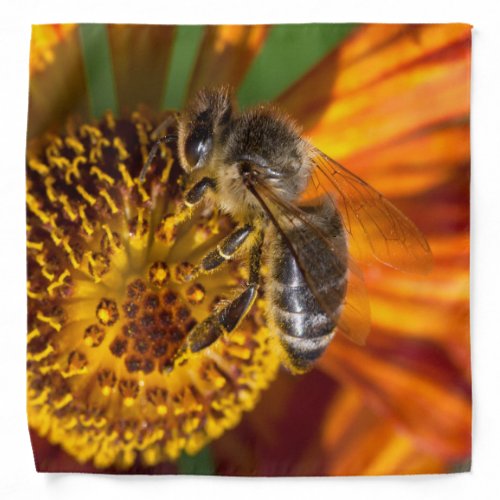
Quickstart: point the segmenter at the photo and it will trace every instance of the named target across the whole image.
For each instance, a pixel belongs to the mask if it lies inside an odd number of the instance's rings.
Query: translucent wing
[[[351,258],[349,262],[348,279],[348,285],[343,308],[336,329],[357,344],[364,345],[370,331],[371,325],[371,319],[369,301],[362,273],[357,267]]]
[[[312,175],[312,182],[319,196],[327,196],[341,214],[345,229],[355,242],[359,243],[364,238],[369,244],[371,252],[376,259],[391,267],[405,271],[421,273],[429,272],[432,266],[432,254],[428,243],[415,224],[381,194],[361,179],[338,163],[317,149],[312,146],[312,160],[314,164]]]
[[[263,182],[256,180],[249,187],[290,249],[311,291],[325,313],[328,314],[339,330],[355,343],[364,344],[370,329],[370,312],[368,298],[361,273],[348,258],[344,231],[340,222],[334,223],[331,228],[320,227],[311,214],[286,201]],[[347,272],[347,292],[343,286],[326,286],[329,280],[341,280]],[[327,251],[321,253],[321,263],[318,259],[318,241]],[[325,273],[325,269],[331,271]]]

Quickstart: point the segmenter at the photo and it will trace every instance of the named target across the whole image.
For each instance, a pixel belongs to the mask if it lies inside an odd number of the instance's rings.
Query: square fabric
[[[471,26],[463,24],[424,25],[342,24],[189,26],[68,24],[32,26],[27,154],[27,263],[28,267],[27,412],[37,471],[136,474],[192,474],[254,476],[318,476],[447,473],[471,470],[471,387],[469,321],[469,142]]]

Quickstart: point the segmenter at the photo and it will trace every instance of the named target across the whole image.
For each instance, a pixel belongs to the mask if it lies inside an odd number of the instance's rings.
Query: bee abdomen
[[[273,322],[279,332],[280,342],[286,354],[289,367],[294,371],[302,372],[308,369],[311,365],[323,352],[332,338],[335,324],[322,310],[307,286],[291,287],[283,286],[278,283],[274,283],[274,289],[272,293],[274,299],[272,309]]]
[[[317,290],[328,309],[324,311],[307,282],[287,242],[277,233],[273,239],[270,249],[270,273],[266,287],[268,310],[268,316],[278,335],[282,347],[286,355],[285,362],[293,372],[305,372],[321,356],[333,337],[335,328],[343,306],[347,284],[347,257],[342,245],[337,245],[340,253],[334,253],[328,245],[313,232],[307,232],[307,240],[303,235],[299,240],[295,233],[306,232],[308,228],[299,226],[288,232],[288,237],[293,241],[307,241],[310,249],[314,248],[310,255],[311,261],[304,264],[314,266],[309,269],[314,275]],[[330,238],[342,237],[341,228],[333,212],[327,215]],[[318,224],[324,220],[317,217]]]
[[[275,309],[275,320],[278,324],[281,330],[286,332],[290,335],[296,337],[318,337],[330,332],[334,325],[326,314],[321,309],[318,303],[306,285],[294,287],[287,286],[276,282],[274,284],[273,296]]]
[[[287,356],[285,363],[292,372],[300,373],[309,370],[314,362],[320,357],[334,336],[333,329],[329,333],[319,337],[311,338],[298,337],[282,334],[280,338],[281,344]]]

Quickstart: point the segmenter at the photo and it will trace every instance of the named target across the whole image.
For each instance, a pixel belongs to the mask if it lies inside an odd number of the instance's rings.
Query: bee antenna
[[[150,167],[156,155],[161,144],[165,144],[177,141],[177,134],[171,134],[161,137],[156,141],[151,149],[147,159],[142,169],[138,180],[142,183],[145,181],[146,174]]]

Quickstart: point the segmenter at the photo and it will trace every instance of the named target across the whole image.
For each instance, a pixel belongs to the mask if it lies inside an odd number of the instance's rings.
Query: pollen
[[[163,145],[142,184],[138,177],[153,145],[152,132],[158,126],[136,112],[131,118],[119,119],[109,114],[100,122],[68,127],[67,133],[34,140],[28,147],[27,175],[28,331],[28,422],[34,430],[82,462],[91,462],[96,468],[129,468],[139,461],[149,466],[165,460],[175,461],[183,451],[192,455],[238,423],[243,413],[252,410],[263,391],[274,378],[279,364],[258,304],[237,330],[196,354],[185,351],[185,339],[193,327],[214,312],[218,304],[235,295],[235,288],[249,272],[244,260],[221,267],[208,276],[198,273],[197,263],[231,231],[232,222],[207,206],[188,215],[179,215],[184,180],[174,152]]]
[[[107,299],[102,299],[99,303],[96,310],[96,316],[99,322],[103,325],[109,326],[114,324],[118,320],[119,316],[117,305],[115,301]]]
[[[163,286],[170,277],[169,271],[166,263],[162,262],[156,262],[149,268],[149,279],[152,284],[158,287]]]
[[[201,284],[197,283],[188,288],[186,296],[189,303],[193,305],[201,304],[205,297],[205,289]]]

